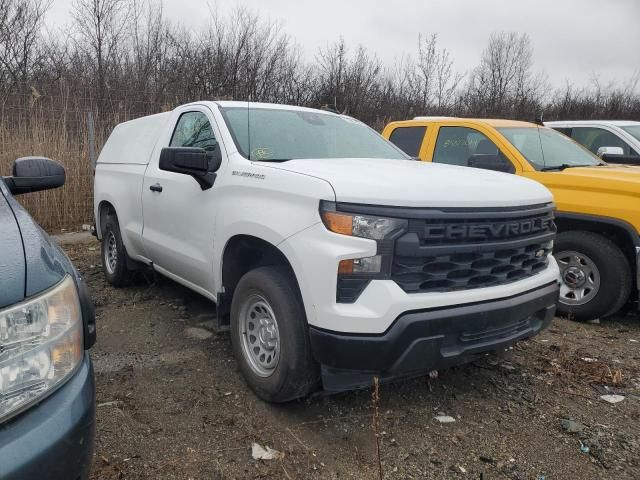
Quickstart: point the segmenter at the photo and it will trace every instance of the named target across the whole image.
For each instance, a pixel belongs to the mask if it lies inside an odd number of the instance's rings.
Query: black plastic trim
[[[495,207],[461,208],[456,207],[438,208],[386,206],[337,202],[334,209],[339,212],[407,219],[433,219],[446,218],[450,219],[497,218],[505,219],[526,216],[542,214],[554,210],[556,206],[552,203],[510,207]]]
[[[95,309],[93,301],[87,285],[81,277],[76,274],[75,279],[79,297],[83,322],[84,342],[84,349],[87,350],[91,348],[96,342],[96,324]]]
[[[635,247],[636,246],[640,246],[640,236],[634,227],[626,221],[609,217],[585,214],[565,212],[557,211],[555,215],[556,219],[561,220],[565,219],[568,220],[574,220],[608,224],[614,226],[621,228],[628,233]]]
[[[553,281],[546,284],[511,296],[498,298],[489,300],[485,300],[454,305],[448,305],[439,307],[435,307],[423,309],[409,310],[399,315],[383,333],[368,333],[350,332],[336,331],[311,325],[310,328],[324,333],[341,336],[368,337],[382,337],[392,330],[400,318],[409,314],[426,313],[437,312],[469,307],[474,307],[480,305],[488,305],[495,303],[512,300],[537,291],[558,285],[557,281]]]
[[[611,164],[630,165],[640,165],[640,155],[626,154],[621,155],[617,154],[603,154],[601,158],[605,161]]]
[[[480,252],[484,252],[501,249],[519,248],[534,243],[545,243],[555,239],[556,232],[548,232],[539,235],[515,240],[506,238],[499,241],[480,241],[476,243],[467,243],[459,245],[453,245],[455,248],[455,253]],[[396,254],[402,256],[412,256],[421,257],[430,255],[434,256],[452,252],[452,245],[448,244],[442,245],[421,245],[417,242],[413,242],[404,244],[400,238],[396,244]]]
[[[338,391],[364,387],[371,384],[373,376],[379,376],[383,381],[423,373],[432,369],[442,368],[468,362],[484,352],[505,348],[519,340],[535,335],[550,324],[555,313],[559,291],[558,282],[553,282],[544,286],[512,297],[442,308],[408,311],[399,316],[384,334],[374,335],[336,333],[310,326],[309,331],[313,354],[322,367],[323,384],[328,391]]]

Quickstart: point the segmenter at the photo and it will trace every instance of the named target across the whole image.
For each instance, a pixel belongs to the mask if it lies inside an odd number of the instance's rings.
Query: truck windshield
[[[497,130],[538,170],[544,170],[561,169],[573,167],[602,165],[604,163],[589,151],[563,134],[549,128],[539,127],[504,127]]]
[[[306,110],[229,107],[221,107],[221,111],[239,152],[245,157],[254,161],[285,161],[293,159],[364,158],[379,158],[409,160],[407,155],[360,121],[341,115]]]
[[[631,126],[622,126],[621,128],[628,133],[638,140],[640,141],[640,125],[633,125]]]

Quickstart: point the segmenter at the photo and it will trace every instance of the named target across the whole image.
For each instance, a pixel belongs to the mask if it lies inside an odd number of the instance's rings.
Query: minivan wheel
[[[554,255],[560,269],[560,294],[558,311],[578,320],[587,320],[608,316],[617,312],[626,302],[631,292],[631,272],[628,260],[617,245],[602,235],[585,231],[570,231],[558,234],[555,244]]]
[[[235,358],[248,385],[263,400],[279,403],[306,396],[319,381],[319,369],[312,356],[304,310],[296,284],[289,273],[282,268],[274,266],[264,266],[248,272],[240,279],[233,296],[231,308],[231,338]]]
[[[103,271],[108,282],[115,287],[121,287],[125,285],[130,278],[130,272],[127,267],[127,254],[122,239],[117,219],[114,215],[110,215],[105,218],[105,223],[102,235],[101,252]]]

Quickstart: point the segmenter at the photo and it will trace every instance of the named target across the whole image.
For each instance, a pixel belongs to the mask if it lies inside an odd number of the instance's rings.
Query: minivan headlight
[[[15,305],[0,310],[0,421],[16,414],[52,391],[73,374],[80,363],[83,355],[83,337],[81,309],[75,282],[68,274],[61,282],[46,291]]]

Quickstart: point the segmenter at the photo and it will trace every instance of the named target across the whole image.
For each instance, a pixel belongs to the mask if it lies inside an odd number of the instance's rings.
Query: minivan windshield
[[[407,155],[363,123],[347,116],[308,110],[258,108],[223,107],[220,109],[240,153],[249,160],[274,162],[295,159],[366,158],[381,158],[405,160],[411,159]]]
[[[619,128],[621,128],[628,133],[638,140],[640,141],[640,125],[633,125],[629,126],[623,126]]]
[[[547,170],[568,168],[573,167],[603,165],[602,160],[580,145],[565,135],[549,128],[541,127],[504,127],[497,129],[537,170]]]

